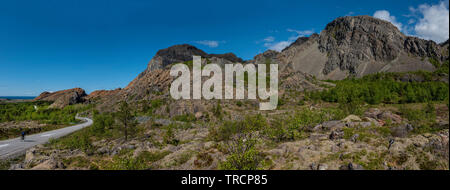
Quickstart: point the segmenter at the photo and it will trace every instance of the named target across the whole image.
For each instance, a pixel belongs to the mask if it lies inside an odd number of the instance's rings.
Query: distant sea
[[[0,96],[0,99],[9,99],[11,100],[24,99],[26,100],[33,99],[36,97],[34,96]]]

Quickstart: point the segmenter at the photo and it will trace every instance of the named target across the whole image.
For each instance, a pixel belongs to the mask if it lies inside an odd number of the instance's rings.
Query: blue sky
[[[395,23],[405,33],[435,40],[448,36],[448,0],[442,2],[438,0],[391,0],[363,1],[359,0],[321,1],[241,1],[149,1],[137,0],[117,1],[111,0],[93,1],[43,0],[35,1],[13,0],[0,0],[0,96],[29,95],[37,95],[43,91],[53,91],[77,87],[83,88],[88,92],[100,89],[112,89],[125,86],[147,67],[149,61],[158,50],[177,44],[189,43],[209,53],[221,53],[232,52],[245,59],[251,59],[257,54],[269,49],[279,49],[289,44],[298,36],[309,35],[313,32],[319,33],[327,23],[340,16],[351,15],[375,15]],[[437,31],[430,30],[437,24],[441,22]],[[442,34],[442,28],[446,26],[446,34]]]

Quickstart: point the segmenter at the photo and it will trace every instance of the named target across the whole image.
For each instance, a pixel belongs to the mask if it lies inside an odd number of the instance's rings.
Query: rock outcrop
[[[231,62],[243,62],[243,60],[232,53],[218,54],[208,54],[192,45],[186,44],[182,44],[180,45],[175,45],[158,51],[149,63],[148,66],[147,71],[151,71],[159,69],[165,69],[169,65],[176,63],[182,63],[188,61],[192,61],[192,56],[196,55],[205,58],[210,58],[214,57],[223,59],[227,60]]]
[[[201,50],[191,45],[185,44],[181,44],[183,45],[175,45],[165,49],[159,50],[149,63],[147,68],[150,72],[151,71],[158,69],[163,69],[167,66],[173,63],[181,63],[183,62],[192,60],[192,56],[195,55],[201,56],[206,58],[208,54]]]
[[[86,95],[85,91],[83,89],[79,88],[72,88],[74,89],[63,90],[51,93],[52,92],[44,92],[34,99],[34,101],[49,101],[54,103],[49,106],[52,108],[62,108],[68,105],[70,105],[83,102]]]
[[[120,93],[121,88],[116,88],[118,89],[110,90],[98,90],[94,91],[88,95],[87,95],[85,99],[90,100],[101,99],[118,93],[119,91]]]

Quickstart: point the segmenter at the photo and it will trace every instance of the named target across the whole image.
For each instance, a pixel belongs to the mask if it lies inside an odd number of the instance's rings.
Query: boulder
[[[389,120],[393,123],[402,123],[403,119],[401,118],[402,117],[389,111],[386,111],[382,112],[379,116],[378,114],[378,118],[385,121]]]
[[[330,141],[331,140],[335,140],[343,138],[344,134],[344,132],[340,130],[335,130],[331,132],[329,136]]]
[[[318,125],[313,128],[313,131],[326,130],[326,131],[330,130],[334,130],[341,129],[344,127],[345,127],[345,123],[341,121],[337,120],[333,120],[331,121],[327,121],[322,123]]]
[[[391,132],[392,132],[392,136],[396,137],[400,137],[402,138],[407,137],[410,132],[414,129],[412,125],[410,124],[402,124],[404,125],[396,126],[397,127],[392,127]]]
[[[55,160],[54,158],[51,158],[39,164],[32,168],[34,170],[51,170],[60,169],[64,169],[66,168],[64,164],[60,161]]]
[[[328,165],[326,164],[319,164],[318,169],[319,170],[327,170],[328,169]]]
[[[341,120],[344,122],[360,122],[363,120],[359,119],[361,118],[355,115],[350,115],[345,118]]]

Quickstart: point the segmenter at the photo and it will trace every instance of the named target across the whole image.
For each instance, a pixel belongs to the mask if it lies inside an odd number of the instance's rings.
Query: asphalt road
[[[91,119],[82,117],[75,117],[78,119],[86,121],[86,122],[76,125],[55,130],[45,132],[26,136],[23,142],[20,137],[8,140],[0,141],[0,159],[4,159],[11,158],[21,155],[25,153],[27,149],[31,148],[36,145],[41,144],[47,143],[50,139],[54,139],[59,138],[81,129],[88,126],[92,125],[93,121]]]

